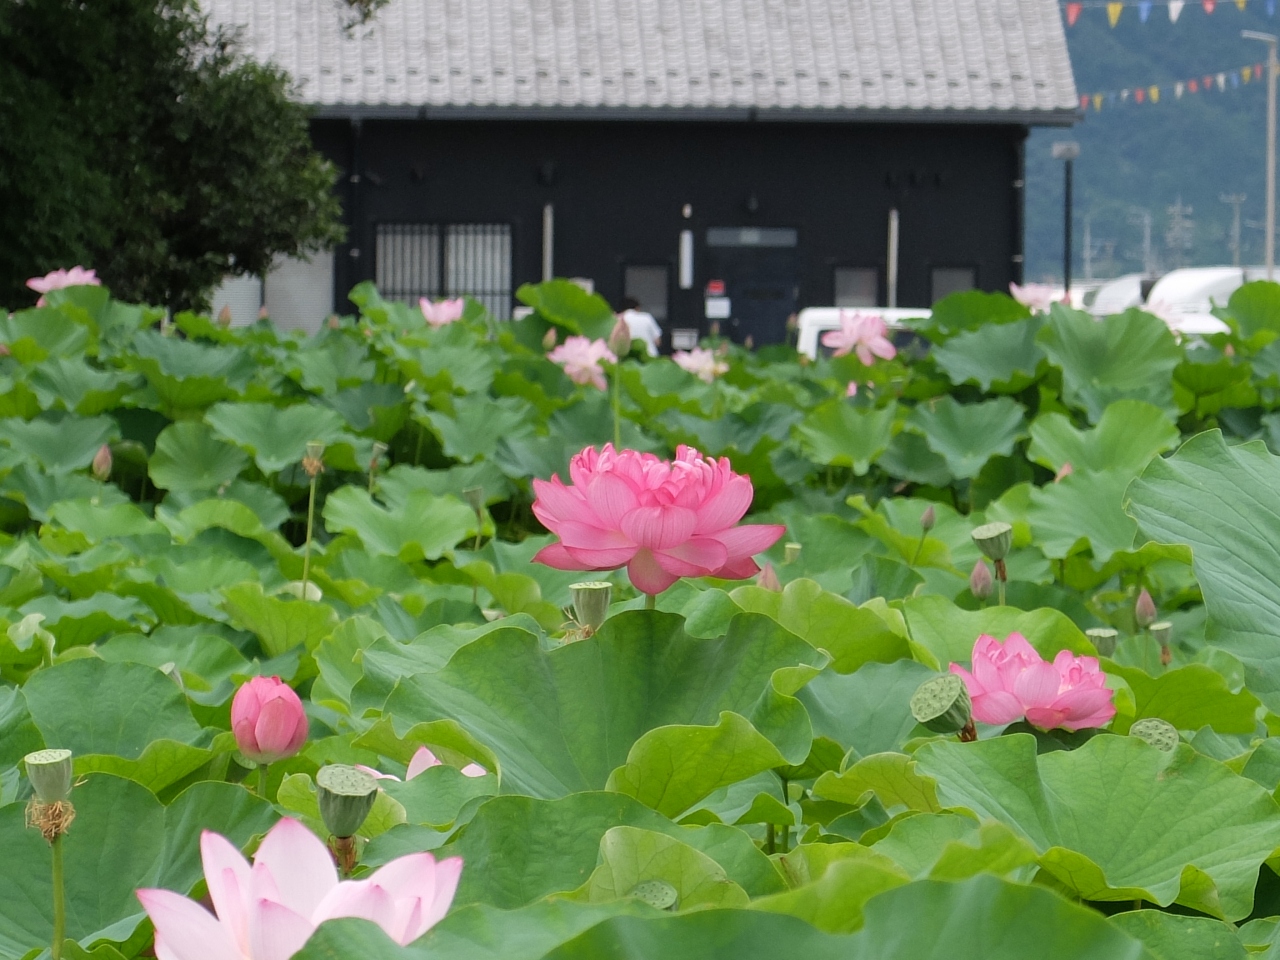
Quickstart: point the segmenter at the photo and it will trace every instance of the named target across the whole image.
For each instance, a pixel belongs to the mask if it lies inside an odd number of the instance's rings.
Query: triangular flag
[[[1111,27],[1115,27],[1124,8],[1124,2],[1108,2],[1106,8],[1109,21]]]
[[[1236,5],[1242,12],[1246,10],[1247,0],[1236,0]]]
[[[1143,103],[1146,98],[1146,90],[1143,88],[1137,88],[1134,92],[1134,98],[1137,103]]]
[[[1149,88],[1148,93],[1150,98],[1153,103],[1158,103],[1160,98],[1160,90],[1159,86],[1153,86]]]
[[[1216,0],[1202,0],[1202,5],[1207,15],[1208,14],[1213,14],[1216,4]]]
[[[1185,0],[1169,0],[1168,9],[1169,17],[1170,21],[1176,23],[1181,12],[1185,4]]]
[[[1087,110],[1090,103],[1091,98],[1086,94],[1082,94],[1080,100],[1080,106],[1082,110]]]
[[[1212,75],[1208,75],[1203,78],[1203,86],[1207,92],[1211,89],[1214,83],[1214,79]]]
[[[1252,78],[1253,72],[1251,67],[1245,66],[1241,72],[1244,83],[1249,83]]]
[[[1238,88],[1240,85],[1240,77],[1239,73],[1235,71],[1231,71],[1228,75],[1232,88]]]
[[[1276,0],[1267,0],[1266,6],[1267,16],[1274,16],[1276,7]]]
[[[1138,3],[1140,22],[1146,23],[1148,19],[1152,5],[1151,0],[1142,0]]]
[[[1083,9],[1083,3],[1079,2],[1070,2],[1066,4],[1066,13],[1068,26],[1074,26],[1078,19]]]
[[[1187,87],[1190,93],[1194,94],[1199,91],[1199,84],[1198,80],[1194,78],[1188,81]]]
[[[1183,95],[1185,90],[1185,85],[1181,82],[1177,82],[1175,85],[1175,98],[1180,100]]]
[[[1110,91],[1107,95],[1107,102],[1110,104],[1114,104],[1118,94],[1114,91]]]
[[[1126,102],[1130,94],[1130,90],[1126,89],[1120,90],[1120,98],[1121,102]]]
[[[1226,73],[1218,73],[1216,79],[1216,80],[1219,91],[1224,91],[1226,86]]]
[[[1104,100],[1103,94],[1095,94],[1093,98],[1094,107],[1095,111],[1100,111],[1102,108],[1103,98]]]

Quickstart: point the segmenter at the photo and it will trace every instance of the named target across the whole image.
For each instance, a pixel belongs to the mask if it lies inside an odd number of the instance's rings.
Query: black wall
[[[669,263],[671,272],[671,326],[692,326],[701,322],[708,265],[705,230],[713,225],[797,228],[799,306],[833,304],[833,268],[838,265],[878,267],[884,301],[888,210],[897,206],[901,219],[899,306],[928,306],[934,266],[973,266],[981,289],[998,290],[1021,278],[1023,126],[654,121],[344,120],[318,119],[312,123],[316,144],[345,171],[342,188],[351,226],[348,246],[338,251],[335,283],[338,303],[357,281],[374,278],[373,225],[378,222],[509,222],[513,228],[514,286],[541,278],[542,206],[555,204],[555,274],[593,278],[598,292],[617,305],[625,263]],[[695,231],[695,282],[693,290],[676,290],[678,235],[683,228]],[[681,216],[684,204],[692,205],[692,219]]]

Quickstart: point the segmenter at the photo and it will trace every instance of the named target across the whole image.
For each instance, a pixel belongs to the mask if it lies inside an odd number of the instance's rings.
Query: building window
[[[837,267],[834,271],[834,306],[850,308],[855,307],[875,307],[878,303],[878,271],[873,268],[851,267]]]
[[[631,298],[638,302],[641,310],[650,313],[660,324],[665,325],[668,315],[668,296],[669,274],[668,267],[664,265],[629,265],[624,268],[624,298]]]
[[[971,290],[977,286],[976,279],[976,269],[972,267],[934,267],[931,274],[931,287],[932,301],[936,302],[951,294]]]
[[[498,319],[510,317],[512,289],[512,258],[511,227],[505,224],[423,224],[379,223],[376,232],[376,284],[383,298],[416,304],[420,297],[439,298],[469,296],[481,302]]]

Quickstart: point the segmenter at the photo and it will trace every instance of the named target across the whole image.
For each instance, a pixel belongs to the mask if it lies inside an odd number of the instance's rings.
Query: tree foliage
[[[0,159],[0,301],[22,302],[21,286],[27,277],[78,262],[94,268],[119,296],[176,307],[201,306],[225,273],[264,273],[275,256],[325,248],[340,239],[339,204],[331,190],[335,170],[311,146],[305,107],[288,99],[288,77],[276,68],[250,62],[236,51],[234,36],[210,29],[195,4],[184,0],[18,0],[0,6]]]

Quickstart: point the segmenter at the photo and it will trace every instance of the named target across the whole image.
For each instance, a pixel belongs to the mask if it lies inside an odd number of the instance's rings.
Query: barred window
[[[512,290],[512,252],[511,229],[508,224],[453,224],[379,223],[376,229],[376,283],[383,298],[416,304],[421,296],[434,299],[469,296],[481,302],[498,319],[510,318]]]

